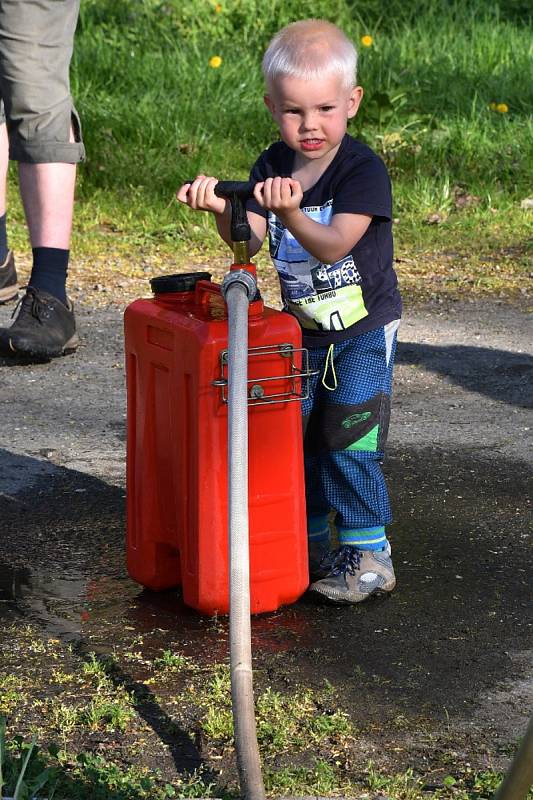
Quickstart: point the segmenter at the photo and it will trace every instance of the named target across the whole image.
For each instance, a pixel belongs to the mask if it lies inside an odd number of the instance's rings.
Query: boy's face
[[[305,161],[315,161],[323,159],[328,163],[332,160],[338,149],[347,128],[347,120],[356,115],[363,93],[362,87],[356,87],[351,90],[346,89],[338,75],[326,75],[319,80],[309,80],[288,76],[282,76],[275,81],[269,94],[265,96],[265,102],[278,126],[282,140]]]

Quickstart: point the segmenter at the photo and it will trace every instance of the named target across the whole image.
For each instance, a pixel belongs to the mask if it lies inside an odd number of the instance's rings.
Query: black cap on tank
[[[211,280],[211,274],[207,272],[193,272],[187,273],[159,276],[150,280],[151,289],[154,294],[186,292],[194,291],[196,283],[201,280]]]

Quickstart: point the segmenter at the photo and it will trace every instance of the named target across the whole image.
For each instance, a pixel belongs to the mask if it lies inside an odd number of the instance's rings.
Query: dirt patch
[[[394,263],[405,299],[438,303],[445,303],[466,298],[498,298],[524,309],[531,308],[531,295],[527,288],[531,274],[531,243],[525,242],[514,246],[478,252],[459,250],[422,250],[416,253],[399,251]],[[229,268],[232,254],[221,247],[217,252],[198,246],[186,254],[180,250],[174,254],[152,247],[144,253],[142,248],[133,248],[134,255],[125,258],[112,241],[108,247],[102,246],[97,254],[89,256],[76,256],[71,260],[68,286],[69,296],[75,303],[96,308],[104,308],[112,304],[121,307],[139,297],[150,295],[149,279],[159,275],[180,272],[208,270],[216,281],[220,281]],[[279,285],[275,271],[266,252],[260,252],[256,257],[260,286],[265,301],[274,308],[279,306]],[[22,283],[28,279],[31,265],[26,256],[17,254],[17,266]]]

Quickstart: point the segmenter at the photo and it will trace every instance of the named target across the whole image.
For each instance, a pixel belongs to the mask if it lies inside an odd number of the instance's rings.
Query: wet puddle
[[[55,574],[25,568],[15,568],[0,560],[0,618],[38,625],[45,635],[67,642],[79,643],[115,628],[116,634],[108,640],[116,642],[121,633],[133,639],[137,636],[146,637],[146,647],[154,654],[167,647],[170,640],[179,646],[182,653],[201,660],[202,653],[208,653],[210,661],[226,659],[228,650],[228,619],[224,617],[203,617],[183,603],[177,590],[156,593],[145,590],[127,577],[91,576],[76,570],[63,571],[61,579]],[[301,607],[281,608],[279,612],[253,617],[253,646],[264,652],[281,652],[309,639],[312,630],[306,619],[309,615],[309,609]]]

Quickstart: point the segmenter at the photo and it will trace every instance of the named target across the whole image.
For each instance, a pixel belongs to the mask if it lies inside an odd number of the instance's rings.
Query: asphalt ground
[[[314,605],[304,600],[253,622],[254,664],[275,679],[277,667],[311,686],[328,678],[338,689],[356,719],[375,722],[375,735],[367,737],[365,757],[405,744],[410,764],[425,758],[421,738],[389,725],[392,720],[425,718],[439,731],[444,725],[474,752],[482,750],[493,764],[502,763],[501,746],[514,741],[524,732],[533,699],[531,552],[532,396],[533,358],[528,350],[533,340],[531,315],[509,304],[489,301],[407,307],[400,331],[386,472],[396,519],[390,529],[398,585],[390,600],[353,609]],[[155,628],[172,632],[191,656],[224,659],[228,638],[176,603],[175,593],[147,594],[127,577],[124,560],[125,452],[125,396],[121,308],[77,308],[82,345],[76,353],[41,365],[1,359],[0,500],[0,590],[9,601],[0,606],[0,627],[23,617],[64,641],[83,642],[90,624],[92,637],[112,637],[126,626],[142,632]],[[87,586],[103,585],[92,621],[84,623],[84,610],[92,608]],[[0,324],[7,324],[13,307],[0,308]]]

